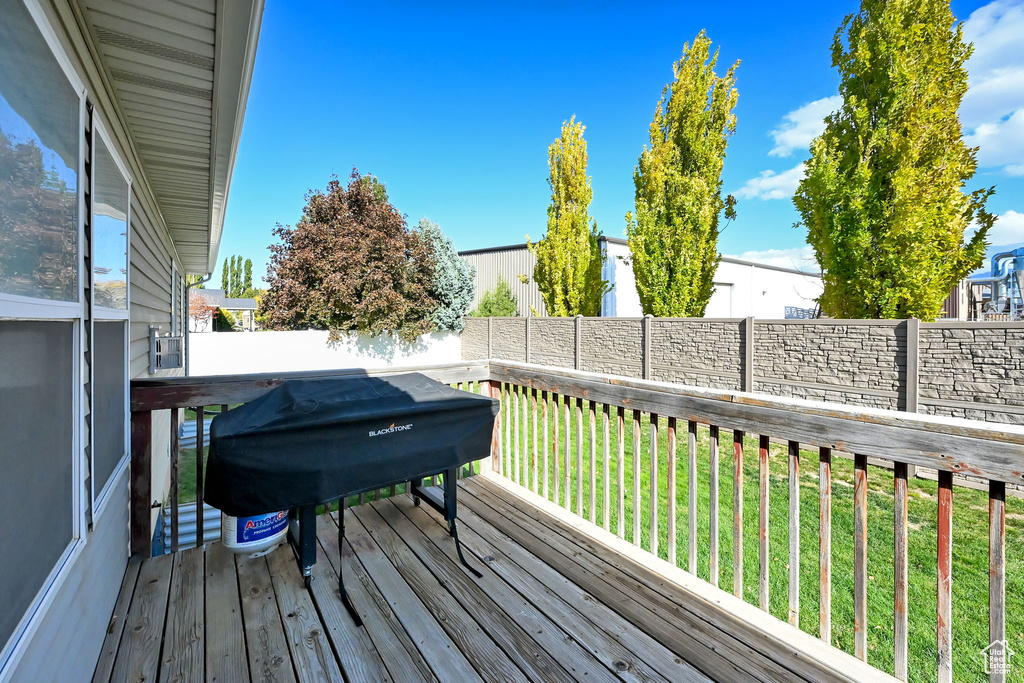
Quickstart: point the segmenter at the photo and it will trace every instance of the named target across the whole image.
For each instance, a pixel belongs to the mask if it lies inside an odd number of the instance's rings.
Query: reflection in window
[[[0,118],[0,292],[53,300],[78,301],[78,187],[80,115],[80,98],[71,85],[21,0],[0,0]]]
[[[127,310],[127,231],[128,187],[103,140],[97,136],[95,160],[95,188],[93,238],[94,301],[97,306]]]

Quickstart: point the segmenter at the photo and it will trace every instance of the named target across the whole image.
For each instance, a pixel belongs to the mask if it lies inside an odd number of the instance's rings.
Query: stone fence
[[[462,337],[463,359],[500,358],[702,386],[762,393],[1024,425],[1024,323],[946,322],[922,323],[917,320],[794,320],[632,318],[467,318]]]

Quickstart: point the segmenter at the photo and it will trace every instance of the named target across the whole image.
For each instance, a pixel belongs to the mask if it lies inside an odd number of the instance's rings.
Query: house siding
[[[123,467],[90,531],[83,531],[84,541],[59,583],[53,588],[7,668],[0,672],[0,680],[29,681],[53,680],[68,681],[90,681],[127,564],[129,549],[129,504],[128,467]],[[149,325],[160,325],[164,334],[172,330],[172,263],[179,261],[138,157],[134,151],[100,67],[92,60],[97,51],[85,31],[81,10],[72,0],[40,0],[39,4],[78,75],[86,85],[88,97],[111,137],[112,150],[126,165],[132,178],[129,270],[130,274],[129,377],[148,377]],[[154,413],[153,468],[153,497],[166,498],[169,480],[170,411]],[[161,376],[182,375],[182,370],[160,371]]]

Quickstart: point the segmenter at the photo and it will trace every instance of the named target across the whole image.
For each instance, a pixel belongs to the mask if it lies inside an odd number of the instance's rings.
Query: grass
[[[987,681],[979,652],[988,645],[988,493],[957,486],[954,490],[953,589],[953,636],[954,680]],[[937,483],[912,477],[909,482],[908,523],[908,652],[910,681],[930,681],[936,678],[936,554]],[[893,471],[868,465],[868,663],[892,673],[894,656],[893,609]],[[854,649],[853,562],[853,461],[835,454],[832,463],[832,645],[852,654]],[[817,451],[800,451],[800,629],[819,635],[819,499]],[[789,477],[786,444],[771,443],[769,464],[769,612],[782,620],[788,620],[789,550]],[[1006,579],[1007,635],[1011,649],[1024,653],[1024,562],[1019,549],[1024,546],[1024,499],[1007,497]],[[758,445],[756,436],[744,440],[742,502],[743,600],[758,605]],[[596,417],[596,508],[590,509],[590,429],[587,403],[583,406],[582,473],[576,470],[576,404],[573,400],[570,424],[571,510],[575,511],[576,486],[584,488],[582,516],[603,526],[603,428],[599,405]],[[730,592],[733,588],[733,433],[723,430],[719,438],[719,587]],[[710,436],[707,427],[698,427],[697,576],[710,580]],[[687,423],[677,425],[676,524],[677,565],[688,569],[688,499]],[[667,418],[658,420],[658,555],[668,560]],[[647,414],[642,416],[639,449],[641,546],[650,550],[650,423]],[[624,428],[624,527],[621,535],[631,542],[637,505],[633,498],[633,412],[626,410]],[[520,402],[520,452],[536,454],[540,484],[535,484],[528,464],[529,487],[543,494],[543,426],[538,424],[538,442],[534,450],[532,408],[524,424]],[[610,532],[617,533],[617,410],[612,407],[609,431]],[[553,404],[549,404],[549,499],[554,500],[557,485],[560,505],[566,506],[563,481],[554,482]],[[564,407],[559,405],[561,474],[564,479],[565,438]],[[522,474],[511,474],[506,454],[505,473],[523,484]]]

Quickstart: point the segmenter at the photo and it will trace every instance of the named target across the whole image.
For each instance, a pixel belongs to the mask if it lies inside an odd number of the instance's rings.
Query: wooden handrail
[[[1002,425],[949,417],[908,413],[712,389],[504,361],[491,361],[488,374],[492,380],[650,413],[721,425],[751,434],[774,434],[784,424],[787,438],[803,445],[852,453],[1014,484],[1024,483],[1024,426]]]

